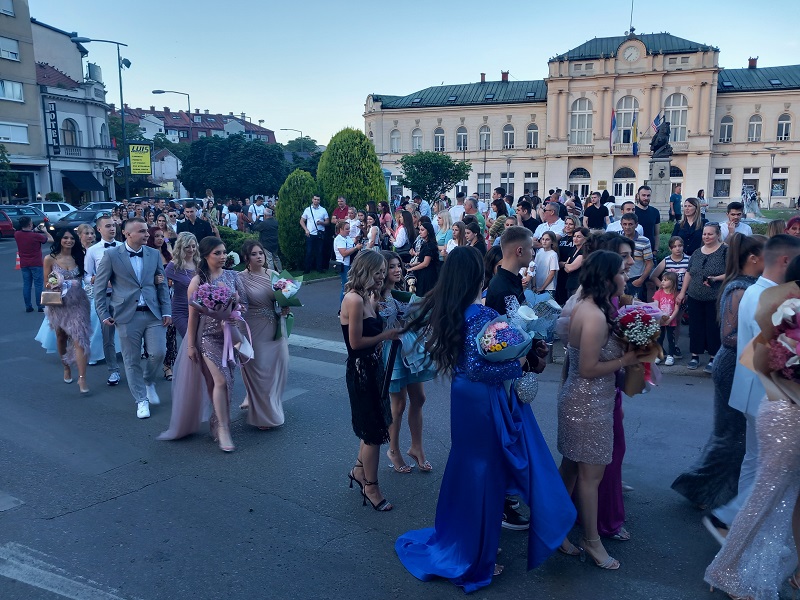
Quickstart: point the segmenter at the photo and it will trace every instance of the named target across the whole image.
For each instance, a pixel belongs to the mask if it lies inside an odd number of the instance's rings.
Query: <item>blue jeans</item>
[[[340,275],[341,279],[341,285],[340,306],[343,299],[345,292],[345,286],[348,280],[348,276],[350,268],[350,265],[343,265],[342,271]]]
[[[43,289],[43,267],[21,267],[23,279],[23,297],[26,308],[32,308],[31,297],[31,286],[33,285],[35,293],[35,302],[40,309],[41,294]]]

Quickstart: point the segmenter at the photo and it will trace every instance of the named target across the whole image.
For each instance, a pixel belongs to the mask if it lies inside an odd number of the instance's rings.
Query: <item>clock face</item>
[[[634,46],[630,46],[624,50],[623,55],[624,59],[628,61],[628,62],[632,62],[636,61],[640,57],[640,53],[638,48]]]

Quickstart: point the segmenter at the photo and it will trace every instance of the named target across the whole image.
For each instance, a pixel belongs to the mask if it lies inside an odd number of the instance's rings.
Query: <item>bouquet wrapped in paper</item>
[[[494,319],[486,324],[476,338],[478,349],[483,358],[491,362],[499,362],[523,358],[529,351],[533,341],[532,336],[524,330],[510,323],[506,317],[501,316]]]
[[[246,359],[253,358],[253,349],[248,337],[250,337],[250,330],[239,311],[236,294],[227,286],[221,283],[217,284],[206,283],[199,286],[190,300],[190,304],[202,314],[208,317],[222,322],[223,336],[223,364],[235,363],[235,349]],[[243,336],[236,326],[236,321],[244,323],[248,333],[247,337]]]
[[[562,311],[562,309],[549,293],[536,294],[528,289],[525,293],[525,297],[527,305],[532,311],[533,317],[529,317],[530,313],[525,314],[523,307],[520,306],[521,316],[528,321],[526,329],[534,338],[552,342],[556,329],[557,322]]]
[[[615,321],[616,333],[627,345],[629,349],[633,349],[648,353],[640,358],[642,363],[626,367],[623,390],[629,397],[641,393],[645,390],[648,383],[654,384],[660,375],[656,367],[652,364],[656,359],[663,358],[663,352],[658,340],[661,329],[661,318],[663,314],[654,304],[633,304],[620,307]]]
[[[302,284],[303,280],[302,276],[294,278],[290,273],[284,270],[279,273],[274,273],[271,277],[272,286],[277,303],[281,308],[286,307],[300,307],[302,304],[297,296]],[[290,336],[294,320],[294,315],[290,313],[285,317],[281,316],[278,325],[276,329],[275,340],[280,339],[284,335],[288,338]]]

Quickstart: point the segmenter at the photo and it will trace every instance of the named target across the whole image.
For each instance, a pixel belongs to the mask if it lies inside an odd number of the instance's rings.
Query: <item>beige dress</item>
[[[282,405],[282,398],[288,378],[289,355],[287,338],[284,334],[279,340],[274,341],[278,316],[275,312],[275,298],[270,278],[266,276],[243,271],[239,275],[248,301],[248,311],[243,315],[251,330],[254,358],[242,364],[242,375],[249,400],[248,423],[258,427],[276,427],[284,424],[284,413]]]

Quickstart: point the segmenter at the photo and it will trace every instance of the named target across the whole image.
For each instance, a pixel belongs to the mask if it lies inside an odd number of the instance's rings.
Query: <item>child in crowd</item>
[[[674,363],[674,356],[676,347],[675,340],[675,331],[677,324],[677,318],[680,308],[676,301],[678,281],[678,277],[676,273],[669,271],[665,271],[661,277],[660,288],[654,295],[654,300],[663,314],[661,332],[659,339],[659,343],[666,354],[665,366],[672,366]],[[663,343],[666,336],[669,347],[669,353],[667,353]]]
[[[652,273],[651,277],[659,288],[661,287],[661,277],[664,272],[672,272],[676,274],[677,278],[677,290],[682,289],[684,275],[688,270],[689,256],[684,253],[684,242],[682,238],[678,236],[674,236],[669,239],[668,245],[670,250],[670,254],[660,261]],[[676,344],[680,335],[680,328],[681,320],[684,319],[684,324],[689,323],[686,320],[687,313],[683,311],[683,306],[679,306],[679,313],[676,319],[675,340]],[[676,345],[674,358],[679,360],[682,356],[680,349]]]

